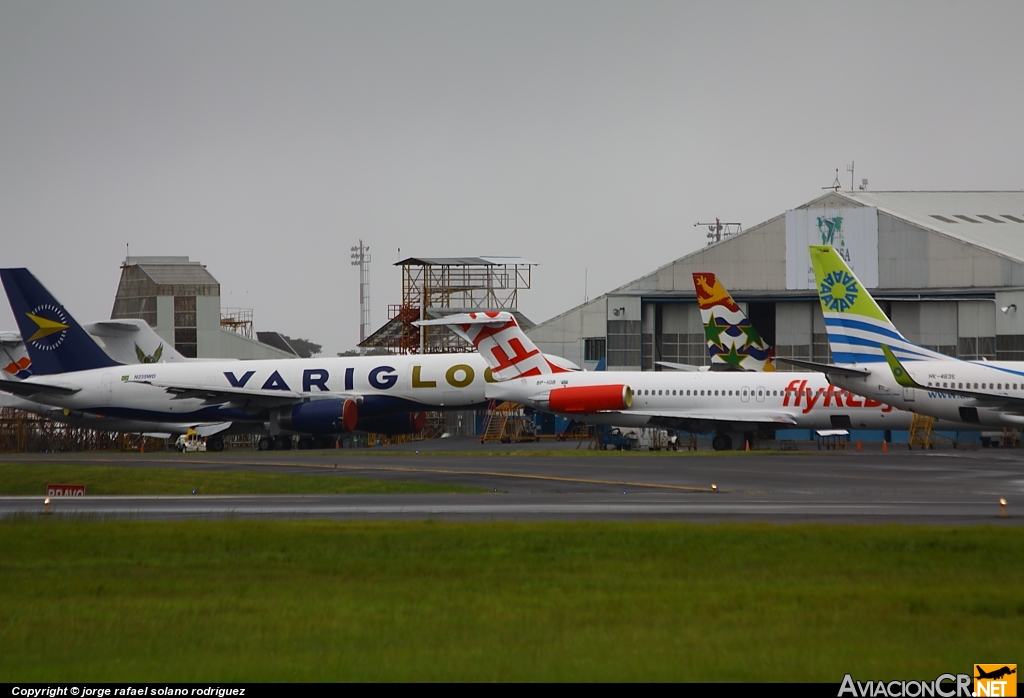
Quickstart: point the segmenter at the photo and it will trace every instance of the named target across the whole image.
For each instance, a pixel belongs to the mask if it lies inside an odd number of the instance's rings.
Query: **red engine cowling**
[[[569,387],[553,389],[549,395],[549,407],[551,411],[565,413],[591,413],[600,411],[628,409],[632,404],[632,391],[630,387],[622,384],[608,385]]]

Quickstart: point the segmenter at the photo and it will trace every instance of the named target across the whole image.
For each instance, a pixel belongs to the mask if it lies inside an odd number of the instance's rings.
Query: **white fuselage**
[[[266,417],[257,411],[239,409],[227,403],[210,403],[201,398],[177,398],[161,385],[192,386],[199,388],[237,388],[261,391],[267,395],[297,392],[310,399],[358,395],[362,406],[375,413],[392,413],[429,409],[451,409],[484,403],[484,381],[491,380],[490,371],[477,353],[454,354],[261,360],[212,360],[199,362],[140,364],[29,378],[26,382],[37,382],[80,389],[69,397],[37,394],[31,400],[60,408],[108,416],[184,423],[219,421],[263,421]]]
[[[993,406],[982,406],[973,398],[942,392],[942,388],[965,389],[988,394],[995,398],[1002,396],[1024,399],[1024,362],[988,362],[978,363],[956,360],[930,360],[926,361],[905,361],[903,366],[915,382],[932,390],[900,387],[897,383],[887,363],[871,363],[856,365],[871,372],[863,377],[832,377],[835,383],[855,393],[891,404],[897,407],[946,420],[966,422],[965,428],[1024,426],[1024,416],[1007,412]]]
[[[912,414],[875,400],[867,400],[831,385],[822,373],[798,372],[572,372],[520,378],[486,385],[487,398],[513,401],[546,411],[550,390],[565,387],[622,384],[629,386],[634,394],[632,407],[618,411],[564,415],[588,422],[628,427],[664,425],[676,415],[689,414],[693,426],[705,425],[699,431],[743,429],[743,423],[763,422],[776,424],[778,428],[832,429],[848,424],[851,429],[906,430],[911,426]],[[956,424],[945,424],[934,427],[949,429],[966,428]],[[664,414],[666,418],[652,417],[652,413]],[[736,425],[729,428],[730,416]],[[788,423],[777,416],[788,418]]]

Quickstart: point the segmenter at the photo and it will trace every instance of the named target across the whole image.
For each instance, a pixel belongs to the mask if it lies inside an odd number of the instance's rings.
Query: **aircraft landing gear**
[[[220,452],[224,450],[224,442],[222,437],[218,435],[214,435],[207,439],[207,451]]]
[[[257,443],[257,447],[259,451],[265,451],[272,450],[274,445],[272,440],[269,436],[264,436],[259,439]]]
[[[732,450],[732,440],[728,435],[722,434],[718,434],[713,438],[712,443],[713,449],[717,451],[726,450]]]
[[[274,438],[274,444],[275,450],[290,450],[292,446],[292,442],[290,437],[282,435],[280,435]]]

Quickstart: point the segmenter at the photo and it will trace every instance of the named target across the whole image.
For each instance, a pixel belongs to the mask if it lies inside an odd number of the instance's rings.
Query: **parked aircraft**
[[[811,246],[810,253],[834,363],[824,364],[786,359],[789,363],[826,372],[833,383],[862,396],[942,419],[960,422],[973,429],[979,426],[1019,426],[1024,424],[1024,362],[984,361],[966,361],[950,357],[912,343],[904,337],[888,318],[843,259],[829,246]]]
[[[260,360],[212,360],[148,364],[121,364],[104,353],[67,311],[26,269],[0,269],[0,275],[32,360],[33,376],[20,381],[0,381],[0,390],[52,407],[107,417],[190,425],[231,421],[233,429],[268,430],[269,436],[260,441],[262,447],[290,448],[292,434],[300,434],[300,448],[324,442],[335,434],[357,430],[385,433],[412,433],[423,428],[424,410],[470,408],[485,405],[484,383],[491,380],[490,370],[478,354]],[[572,367],[566,361],[555,358],[561,370]],[[214,450],[223,445],[216,439],[207,445]]]
[[[147,363],[189,361],[172,347],[167,345],[145,321],[133,319],[91,322],[82,326],[110,357],[124,363],[137,361]],[[0,393],[0,406],[31,412],[52,420],[78,427],[165,437],[186,432],[190,426],[171,422],[158,422],[111,418],[45,405],[9,394]],[[13,332],[0,332],[0,370],[7,374],[0,379],[24,380],[32,375],[31,359],[20,334]],[[211,435],[230,427],[228,423],[195,425],[202,435]]]
[[[729,449],[754,440],[757,429],[770,428],[908,430],[913,416],[872,399],[864,399],[829,384],[823,373],[673,372],[567,372],[539,350],[517,324],[510,312],[462,314],[416,323],[422,325],[445,325],[473,344],[488,363],[497,382],[485,385],[486,398],[513,402],[587,422],[625,427],[659,427],[699,433],[715,433],[712,446],[717,450]]]

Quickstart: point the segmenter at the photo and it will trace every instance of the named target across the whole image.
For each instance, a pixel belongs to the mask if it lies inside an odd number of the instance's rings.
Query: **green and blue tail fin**
[[[902,361],[930,360],[935,359],[947,360],[951,357],[919,346],[906,339],[892,323],[839,254],[830,246],[810,246],[810,255],[834,364],[883,363],[887,360],[882,348],[883,343],[889,348],[895,357]]]

